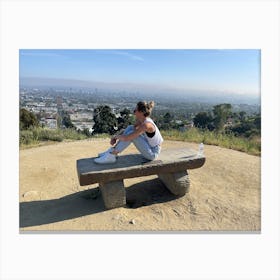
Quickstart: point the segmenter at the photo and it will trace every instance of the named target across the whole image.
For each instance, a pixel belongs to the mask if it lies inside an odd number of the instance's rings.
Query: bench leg
[[[102,183],[104,182],[99,183],[99,186],[106,209],[109,209],[121,207],[125,205],[126,205],[126,194],[124,186],[123,180],[119,181],[110,182]]]
[[[170,173],[164,173],[158,174],[159,179],[161,180],[170,191],[172,193],[179,196],[182,196],[189,192],[190,183],[189,176],[187,171],[180,171],[182,172]]]

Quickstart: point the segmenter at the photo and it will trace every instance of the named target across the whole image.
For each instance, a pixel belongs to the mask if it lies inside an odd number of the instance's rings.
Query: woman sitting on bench
[[[150,117],[152,110],[154,106],[154,102],[152,101],[148,103],[141,101],[137,103],[134,113],[136,118],[136,123],[127,127],[122,134],[118,135],[112,137],[110,143],[113,147],[110,148],[106,151],[98,155],[100,156],[93,161],[100,164],[112,163],[116,162],[116,155],[126,149],[132,142],[139,151],[145,158],[149,160],[153,160],[157,158],[160,153],[161,149],[161,144],[163,141],[160,131],[156,125]]]

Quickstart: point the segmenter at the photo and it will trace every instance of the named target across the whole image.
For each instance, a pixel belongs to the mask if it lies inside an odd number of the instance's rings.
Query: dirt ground
[[[106,150],[109,146],[109,139],[97,139],[72,142],[64,142],[52,145],[20,150],[20,178],[19,187],[20,231],[62,231],[66,232],[75,231],[142,231],[146,232],[157,231],[261,231],[261,172],[260,168],[261,158],[236,151],[213,146],[205,145],[206,162],[203,167],[189,171],[191,183],[190,192],[183,197],[176,198],[166,189],[155,175],[124,180],[129,204],[125,207],[110,210],[106,210],[96,184],[84,187],[79,186],[76,168],[76,160],[82,158],[95,157],[98,152]],[[164,141],[162,149],[167,149],[171,147],[198,149],[198,145],[193,143],[174,141]],[[123,154],[138,152],[132,144]]]

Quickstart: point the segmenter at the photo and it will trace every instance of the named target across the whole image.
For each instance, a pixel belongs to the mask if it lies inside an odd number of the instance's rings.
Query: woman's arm
[[[128,135],[117,135],[113,138],[121,140],[122,141],[130,141],[137,137],[144,132],[145,132],[147,127],[146,128],[146,123],[144,124],[142,124],[137,127],[134,132]]]
[[[134,125],[134,126],[136,129],[140,126],[139,125],[143,124],[138,120],[137,119]]]

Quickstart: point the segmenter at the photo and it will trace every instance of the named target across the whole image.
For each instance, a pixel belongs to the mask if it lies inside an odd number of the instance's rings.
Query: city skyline
[[[209,50],[203,49],[188,50],[188,49],[165,50],[161,49],[157,50],[152,49],[136,50],[114,50],[110,49],[88,50],[65,50],[43,49],[37,50],[33,49],[21,49],[19,52],[19,66],[20,80],[40,80],[62,80],[83,81],[91,83],[96,82],[103,84],[108,84],[117,85],[121,87],[131,87],[131,85],[138,85],[137,90],[141,90],[141,87],[157,88],[162,89],[164,88],[184,91],[195,90],[201,90],[210,94],[214,91],[222,92],[228,94],[250,95],[256,97],[260,95],[260,50],[252,49],[213,49]]]

